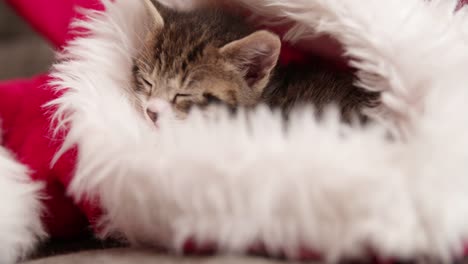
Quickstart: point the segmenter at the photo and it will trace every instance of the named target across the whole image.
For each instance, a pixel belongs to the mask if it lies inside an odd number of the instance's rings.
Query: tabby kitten
[[[272,33],[262,30],[257,31],[247,25],[242,18],[217,9],[203,9],[190,12],[178,12],[170,10],[151,0],[145,0],[150,17],[149,28],[140,53],[135,60],[133,70],[136,104],[150,122],[157,123],[158,117],[163,113],[172,112],[178,118],[184,118],[193,106],[204,108],[214,103],[220,103],[234,109],[238,107],[251,107],[261,103],[277,108],[281,108],[287,114],[293,106],[300,104],[313,104],[319,112],[327,105],[334,104],[339,106],[345,120],[349,120],[351,116],[359,114],[361,109],[372,104],[376,96],[353,86],[353,78],[351,74],[337,74],[319,67],[303,67],[292,65],[285,67],[277,66],[281,45],[279,37]]]

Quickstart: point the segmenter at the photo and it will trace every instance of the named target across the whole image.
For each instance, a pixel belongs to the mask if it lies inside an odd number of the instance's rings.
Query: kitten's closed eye
[[[196,97],[192,94],[184,93],[179,93],[174,96],[172,103],[176,108],[187,112],[194,106],[202,107],[202,108],[215,104],[222,104],[224,100],[222,100],[216,96],[210,93],[203,93],[202,98]]]
[[[191,109],[196,103],[194,100],[193,95],[191,94],[181,93],[177,93],[173,98],[171,104],[177,109],[183,112],[188,113]]]
[[[146,86],[151,87],[149,88],[153,87],[153,86],[152,82],[151,82],[145,78],[141,78],[143,82]]]
[[[185,99],[189,99],[192,95],[191,94],[187,94],[179,93],[175,95],[172,101],[173,104],[177,104],[181,100]]]
[[[150,94],[154,86],[154,83],[148,79],[144,77],[139,68],[135,65],[133,69],[133,73],[135,84],[135,90],[138,92],[142,92]]]

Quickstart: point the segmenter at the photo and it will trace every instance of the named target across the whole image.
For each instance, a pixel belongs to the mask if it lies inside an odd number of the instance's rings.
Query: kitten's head
[[[215,10],[207,10],[188,13],[177,13],[164,9],[159,12],[150,0],[146,0],[150,16],[150,27],[139,56],[135,60],[133,72],[137,97],[138,106],[149,119],[156,121],[161,112],[171,110],[179,118],[184,118],[193,106],[204,108],[213,103],[220,103],[232,108],[239,106],[249,107],[258,103],[271,75],[272,70],[276,65],[280,50],[281,44],[278,36],[266,31],[253,31],[239,19]]]

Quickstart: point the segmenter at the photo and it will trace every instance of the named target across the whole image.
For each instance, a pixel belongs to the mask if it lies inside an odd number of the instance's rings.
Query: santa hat
[[[137,115],[122,92],[130,83],[131,62],[144,27],[145,11],[141,1],[105,1],[105,12],[87,12],[84,19],[74,24],[87,33],[72,40],[64,48],[52,76],[50,83],[61,93],[56,94],[45,88],[37,89],[37,93],[21,93],[26,98],[33,95],[31,115],[41,109],[38,122],[14,121],[6,115],[3,128],[7,131],[16,123],[18,131],[31,131],[36,126],[40,128],[38,137],[26,132],[7,134],[5,145],[25,164],[34,170],[33,176],[54,156],[60,158],[52,169],[43,171],[49,187],[58,182],[89,217],[98,216],[99,233],[104,236],[122,237],[132,243],[167,247],[176,250],[214,248],[227,252],[247,252],[253,249],[294,258],[318,256],[331,261],[346,257],[364,257],[371,252],[388,259],[409,259],[421,257],[433,257],[447,262],[464,255],[468,213],[467,143],[466,118],[461,113],[468,111],[465,68],[468,64],[468,55],[465,51],[465,8],[453,13],[458,2],[407,0],[383,1],[369,0],[298,0],[278,1],[272,0],[236,1],[260,15],[265,24],[282,21],[292,26],[284,38],[291,43],[301,43],[318,33],[326,33],[341,42],[363,88],[383,93],[381,104],[370,112],[378,122],[372,127],[351,127],[338,123],[338,116],[332,111],[322,120],[316,120],[305,108],[293,115],[286,133],[278,115],[261,107],[247,119],[241,115],[233,119],[221,113],[216,122],[196,114],[180,125],[165,124],[157,135]],[[65,138],[63,143],[45,132],[50,125]],[[31,137],[46,145],[30,155]],[[95,207],[102,208],[102,214],[95,214]],[[40,108],[44,103],[53,108]],[[36,227],[35,237],[42,232]],[[26,243],[16,243],[25,249]]]

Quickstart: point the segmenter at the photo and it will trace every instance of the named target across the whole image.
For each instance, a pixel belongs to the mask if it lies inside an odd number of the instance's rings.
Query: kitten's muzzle
[[[146,112],[145,110],[146,117],[149,121],[155,125],[156,125],[158,121],[161,117],[161,115],[165,115],[170,113],[171,111],[171,104],[166,101],[162,99],[156,98],[151,98],[148,102],[146,106]]]

